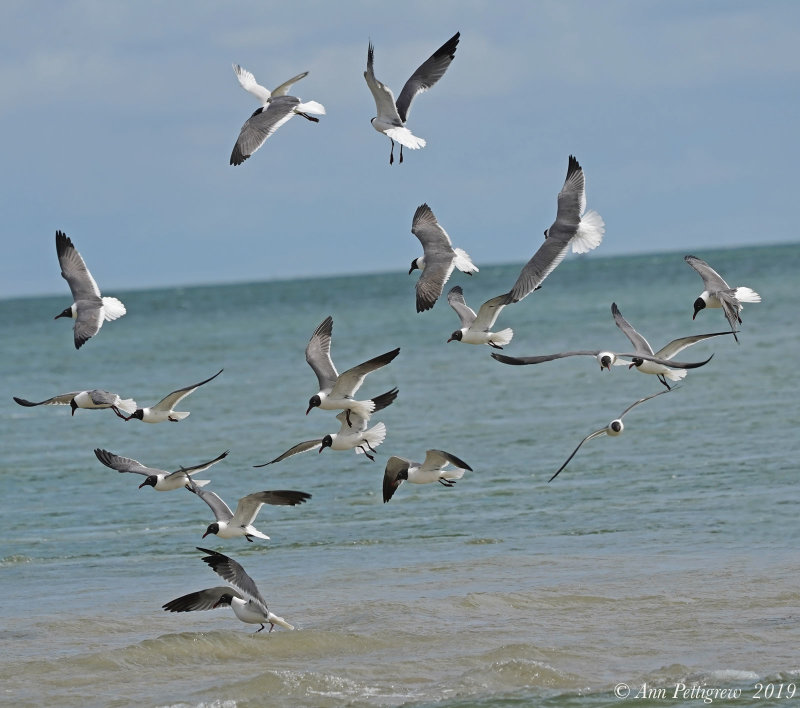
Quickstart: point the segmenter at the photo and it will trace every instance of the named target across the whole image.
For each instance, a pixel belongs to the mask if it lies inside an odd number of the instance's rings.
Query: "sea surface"
[[[552,484],[547,481],[585,435],[604,426],[637,399],[663,389],[657,378],[621,367],[603,373],[592,357],[575,357],[528,367],[505,366],[490,358],[490,348],[445,342],[459,322],[444,298],[429,313],[414,312],[414,275],[393,274],[125,292],[105,291],[124,300],[129,312],[76,352],[70,322],[52,318],[71,302],[65,283],[63,295],[0,301],[2,535],[0,539],[0,704],[15,706],[364,706],[521,706],[800,705],[800,389],[798,385],[800,244],[697,252],[733,284],[753,287],[764,301],[745,305],[739,345],[728,334],[690,347],[679,360],[713,359],[670,392],[630,411],[622,436],[589,440]],[[657,350],[674,337],[728,329],[721,310],[704,310],[692,322],[692,304],[703,285],[679,253],[625,257],[569,257],[532,296],[503,310],[497,325],[516,331],[505,353],[520,356],[589,348],[629,349],[609,314],[612,301]],[[376,415],[389,429],[374,462],[348,451],[311,452],[256,469],[296,443],[338,430],[333,412],[305,409],[318,384],[303,354],[312,331],[329,313],[334,319],[332,356],[340,371],[398,346],[401,353],[389,366],[368,376],[359,397],[368,398],[398,386],[396,403]],[[160,493],[101,465],[92,452],[97,446],[168,471],[207,460],[229,449],[229,457],[201,475],[229,505],[255,490],[298,489],[314,495],[306,505],[262,508],[256,523],[271,541],[201,539],[212,514],[202,500],[182,490]],[[180,615],[160,609],[175,596],[222,584],[195,546],[217,549],[241,562],[274,610],[298,628],[256,633],[226,608]],[[124,422],[108,411],[71,410],[63,406],[19,407],[11,396],[39,401],[67,391],[102,387],[150,406],[172,390],[203,380],[222,368],[225,372],[182,402],[191,415],[181,423]],[[403,484],[387,505],[380,494],[385,463],[391,454],[422,461],[427,448],[447,449],[473,467],[454,487]],[[521,263],[452,276],[473,308],[512,286]]]

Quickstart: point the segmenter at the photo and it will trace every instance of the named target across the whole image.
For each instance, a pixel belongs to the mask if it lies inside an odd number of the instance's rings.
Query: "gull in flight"
[[[101,297],[101,292],[80,254],[75,248],[70,238],[61,231],[56,231],[55,237],[57,253],[61,269],[61,274],[70,287],[74,303],[53,318],[68,317],[74,319],[74,348],[79,349],[88,339],[97,334],[105,321],[115,320],[126,314],[126,308],[120,300],[112,297]]]
[[[178,403],[193,392],[199,387],[207,383],[217,377],[224,369],[220,369],[216,374],[203,381],[190,386],[173,391],[152,407],[144,408],[137,408],[126,420],[133,418],[149,423],[160,423],[165,421],[178,422],[186,417],[191,413],[172,410]]]
[[[426,141],[412,134],[405,125],[409,115],[412,101],[418,94],[429,89],[440,80],[452,62],[460,37],[459,31],[424,61],[407,81],[396,102],[392,90],[375,77],[373,66],[374,48],[371,41],[368,46],[367,65],[364,77],[375,101],[377,115],[370,120],[375,130],[388,136],[391,142],[390,165],[394,162],[393,151],[395,141],[401,144],[399,162],[403,163],[403,147],[418,149],[426,145]]]
[[[593,438],[605,435],[615,437],[621,434],[624,429],[622,418],[631,410],[638,405],[646,401],[659,395],[664,394],[677,389],[662,390],[638,400],[629,406],[621,413],[619,417],[610,422],[607,426],[588,435],[582,440],[562,465],[552,476],[548,481],[549,484],[567,465],[584,443]]]
[[[761,302],[761,296],[749,287],[741,286],[734,288],[730,288],[724,279],[703,260],[691,255],[687,255],[684,260],[701,276],[704,286],[704,290],[694,302],[694,308],[693,321],[699,311],[706,308],[722,308],[737,342],[737,324],[741,324],[739,313],[742,309],[742,302],[753,303]]]
[[[336,433],[326,435],[322,438],[299,443],[271,461],[253,467],[261,467],[279,462],[293,455],[317,449],[321,452],[329,446],[332,450],[347,450],[354,449],[356,454],[363,454],[374,462],[374,457],[370,452],[375,452],[375,448],[383,442],[386,436],[386,427],[381,421],[371,428],[367,428],[369,417],[365,417],[356,412],[351,412],[348,420],[347,411],[342,411],[335,417],[341,422],[340,430]],[[399,390],[395,388],[370,401],[374,404],[373,413],[383,409],[392,403],[397,396]]]
[[[416,462],[397,456],[390,457],[386,465],[383,483],[383,502],[388,503],[403,480],[416,484],[424,484],[438,482],[444,486],[452,487],[458,479],[462,478],[465,470],[473,471],[469,465],[452,454],[441,450],[428,449],[423,463]],[[450,464],[454,465],[456,469],[450,468],[444,469]]]
[[[244,537],[251,542],[254,537],[269,541],[269,537],[254,527],[253,523],[259,511],[264,504],[294,506],[302,503],[311,498],[311,494],[299,491],[285,490],[263,491],[250,494],[240,499],[234,513],[217,494],[203,489],[189,476],[187,488],[209,505],[217,520],[208,526],[203,536],[214,534],[221,538],[231,538]]]
[[[569,155],[567,175],[564,184],[558,195],[557,215],[555,221],[544,233],[545,241],[523,268],[510,292],[510,302],[518,302],[540,287],[545,278],[555,269],[564,258],[571,246],[574,253],[585,253],[595,248],[601,243],[605,230],[604,221],[598,213],[592,210],[585,213],[586,201],[584,172],[576,158]]]
[[[473,344],[487,344],[494,348],[501,349],[512,340],[513,330],[509,328],[496,332],[490,331],[504,306],[510,302],[508,293],[497,296],[482,304],[477,314],[466,305],[461,286],[454,286],[447,295],[448,302],[460,318],[462,327],[452,333],[447,342],[456,341]]]
[[[616,304],[612,303],[611,309],[615,322],[620,329],[633,344],[635,355],[631,359],[630,368],[635,366],[641,373],[656,375],[661,383],[669,390],[670,387],[666,380],[677,381],[683,379],[687,374],[687,369],[704,365],[712,358],[713,354],[706,361],[697,363],[693,366],[684,365],[677,369],[673,363],[664,364],[657,360],[669,360],[687,347],[700,341],[713,337],[731,334],[731,332],[720,332],[694,335],[673,340],[655,353],[646,339],[633,328],[627,320],[623,317]],[[614,362],[619,365],[626,362]]]
[[[316,406],[324,410],[345,410],[348,422],[352,413],[357,413],[367,421],[374,410],[374,400],[357,401],[353,397],[368,374],[390,363],[399,354],[400,348],[394,349],[347,370],[340,375],[333,364],[330,353],[333,321],[330,315],[317,328],[310,339],[305,352],[306,360],[314,371],[318,379],[319,391],[309,399],[306,415]]]
[[[112,409],[117,416],[125,420],[129,418],[122,413],[130,413],[136,409],[136,402],[132,399],[121,399],[119,395],[103,390],[95,389],[66,393],[38,402],[34,402],[13,396],[14,401],[23,406],[30,407],[42,405],[70,405],[73,417],[76,409]]]
[[[233,67],[241,86],[256,97],[262,104],[243,125],[230,158],[230,165],[240,165],[262,146],[267,139],[281,126],[295,115],[299,115],[313,122],[320,122],[314,115],[325,115],[325,109],[321,104],[315,101],[302,102],[299,98],[287,95],[288,90],[294,83],[307,76],[308,72],[304,72],[290,79],[271,92],[257,83],[253,74],[235,63]]]
[[[416,311],[421,312],[431,309],[442,294],[443,289],[455,267],[469,275],[479,271],[465,251],[459,248],[453,248],[452,243],[446,231],[442,228],[429,206],[425,203],[417,208],[413,218],[411,231],[419,240],[423,247],[424,255],[411,261],[410,274],[416,269],[420,270],[421,274],[416,286]]]
[[[246,623],[261,625],[255,633],[262,631],[266,624],[270,625],[270,633],[276,624],[291,631],[295,627],[270,611],[265,600],[261,595],[255,583],[238,562],[227,556],[212,550],[197,547],[201,552],[209,554],[202,559],[222,578],[228,582],[231,586],[219,586],[191,593],[175,599],[161,606],[167,612],[183,612],[207,610],[227,605],[231,606],[237,618]]]
[[[131,458],[119,456],[101,448],[96,448],[94,452],[98,460],[104,465],[121,473],[132,473],[145,476],[145,480],[139,485],[140,489],[145,486],[150,486],[159,491],[169,491],[188,486],[190,476],[198,472],[204,471],[223,459],[228,455],[229,451],[224,452],[213,460],[189,467],[181,467],[177,470],[170,473],[164,470],[148,467]],[[206,486],[211,480],[193,480],[197,486]]]

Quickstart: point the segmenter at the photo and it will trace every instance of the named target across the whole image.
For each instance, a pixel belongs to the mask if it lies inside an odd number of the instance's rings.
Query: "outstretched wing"
[[[211,509],[214,514],[216,521],[229,521],[233,518],[234,514],[228,506],[216,493],[205,490],[199,486],[189,477],[188,489],[202,499]]]
[[[680,387],[674,386],[670,389],[664,389],[645,397],[638,400],[629,406],[620,414],[619,419],[620,420],[631,410],[638,405],[657,396],[673,391],[678,389]]]
[[[454,286],[448,293],[447,299],[449,304],[455,311],[459,318],[463,327],[470,327],[475,321],[477,317],[476,313],[470,308],[466,304],[463,294],[463,289],[459,286]]]
[[[472,328],[479,331],[489,331],[495,323],[501,311],[509,302],[509,293],[504,293],[485,302],[480,308]]]
[[[635,330],[625,318],[621,314],[615,302],[611,304],[611,308],[612,314],[615,322],[618,327],[631,342],[636,352],[640,352],[652,355],[654,354],[653,350],[645,338]]]
[[[401,472],[407,471],[411,463],[409,460],[396,456],[391,456],[388,460],[386,466],[383,481],[383,499],[384,503],[388,502],[403,481],[397,477]]]
[[[705,290],[711,293],[716,293],[717,291],[730,289],[725,280],[705,261],[692,255],[686,255],[685,260],[701,277],[703,281]]]
[[[94,452],[98,460],[104,465],[121,473],[133,473],[146,476],[162,474],[166,474],[166,471],[154,468],[150,468],[131,458],[120,456],[103,449],[95,448]]]
[[[655,356],[664,359],[670,359],[684,349],[700,341],[713,337],[734,334],[730,331],[722,332],[694,335],[673,340],[662,348],[657,352],[655,352]]]
[[[368,46],[367,67],[364,76],[367,84],[373,96],[376,105],[377,117],[380,121],[399,127],[403,127],[403,122],[400,117],[395,102],[394,96],[390,88],[378,80],[375,76],[373,67],[374,53],[374,48],[370,41]]]
[[[245,526],[251,524],[264,504],[293,506],[302,503],[311,498],[310,494],[304,492],[289,490],[273,490],[271,491],[263,491],[250,494],[240,499],[233,517],[232,523]]]
[[[442,77],[452,62],[460,37],[460,31],[449,39],[424,62],[415,71],[405,84],[396,102],[397,111],[403,123],[407,121],[412,101],[418,94],[427,90],[437,83]]]
[[[426,451],[426,456],[424,461],[420,468],[422,470],[439,470],[443,468],[449,463],[460,469],[472,471],[472,468],[465,462],[459,458],[443,450],[431,449]]]
[[[13,400],[20,405],[27,407],[31,407],[41,405],[69,405],[71,400],[81,392],[77,391],[59,395],[39,402],[32,402],[28,400],[17,397],[13,397]]]
[[[201,559],[210,566],[213,571],[248,598],[262,605],[263,609],[267,610],[266,602],[260,593],[255,583],[240,564],[235,560],[221,553],[200,547],[196,548],[202,552],[208,554]]]
[[[568,464],[583,444],[589,440],[596,437],[601,436],[606,434],[606,429],[604,428],[588,435],[582,440],[562,465],[552,476],[548,481],[549,484]]]
[[[242,88],[249,92],[261,101],[262,105],[266,105],[272,94],[265,87],[258,84],[253,74],[249,71],[237,64],[233,64],[233,69]]]
[[[322,443],[322,438],[313,440],[302,442],[294,446],[276,458],[268,462],[257,465],[253,467],[263,467],[283,460],[291,456],[314,449],[320,448]]]
[[[399,354],[400,348],[395,349],[373,358],[342,373],[338,378],[331,392],[336,397],[344,397],[353,396],[363,383],[365,378],[369,373],[385,366],[389,363]]]
[[[258,150],[270,136],[295,115],[294,108],[300,104],[300,100],[296,97],[288,96],[279,96],[270,99],[267,106],[257,109],[243,125],[233,149],[230,159],[230,165],[238,165],[242,163]]]
[[[200,611],[213,609],[217,607],[220,599],[224,595],[229,594],[236,597],[241,597],[240,593],[228,586],[218,586],[187,594],[172,600],[161,606],[165,611],[174,612],[181,612]]]
[[[181,400],[195,391],[196,389],[212,380],[222,373],[223,369],[220,369],[216,374],[198,383],[173,391],[151,408],[151,410],[166,411],[171,411]]]
[[[338,377],[338,373],[332,361],[330,353],[333,321],[329,315],[315,330],[307,345],[305,352],[306,360],[317,375],[320,391],[331,390]]]
[[[181,467],[170,475],[169,476],[181,474],[191,475],[205,470],[212,466],[226,457],[230,451],[226,450],[222,454],[210,461],[187,467]]]

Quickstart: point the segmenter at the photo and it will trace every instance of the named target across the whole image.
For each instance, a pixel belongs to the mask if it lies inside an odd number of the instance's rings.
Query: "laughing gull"
[[[202,552],[208,554],[203,560],[221,577],[228,582],[231,586],[219,586],[188,594],[170,601],[162,606],[165,611],[174,612],[183,612],[207,610],[226,605],[231,606],[238,619],[248,624],[261,624],[257,632],[263,631],[266,624],[270,624],[270,633],[276,624],[291,631],[295,627],[271,612],[253,580],[238,562],[227,556],[212,550],[196,547]]]
[[[544,233],[545,241],[523,268],[516,282],[510,292],[511,302],[518,302],[539,287],[544,280],[562,261],[571,247],[573,252],[582,254],[594,249],[601,243],[605,230],[604,221],[598,213],[592,210],[584,213],[586,205],[585,179],[583,170],[574,156],[570,155],[568,162],[568,172],[563,186],[558,195],[557,215],[555,221]]]
[[[697,363],[694,367],[686,366],[676,369],[672,363],[665,365],[653,359],[669,360],[687,347],[700,341],[713,337],[731,334],[731,332],[721,332],[702,334],[675,339],[655,353],[652,348],[644,337],[636,331],[622,315],[616,304],[612,303],[611,309],[615,322],[619,328],[633,344],[636,354],[631,360],[630,368],[634,366],[642,373],[656,375],[661,383],[669,390],[670,387],[666,380],[677,381],[686,377],[688,368],[696,368],[705,364],[712,358],[713,354],[705,361]],[[644,355],[654,358],[646,359]]]
[[[417,484],[424,484],[438,482],[447,487],[453,486],[457,480],[462,478],[465,470],[473,471],[469,465],[450,453],[440,450],[428,449],[423,463],[416,462],[397,456],[390,457],[386,465],[383,483],[383,498],[384,504],[390,500],[403,480]],[[455,465],[456,469],[444,469],[449,464]]]
[[[305,351],[306,360],[318,378],[319,392],[309,399],[306,415],[316,406],[324,410],[345,410],[349,421],[350,413],[353,412],[368,420],[374,409],[374,400],[357,401],[353,397],[368,374],[390,363],[399,354],[399,347],[367,361],[344,372],[340,375],[333,364],[330,353],[333,321],[330,315],[316,329],[310,339]]]
[[[264,504],[294,506],[302,503],[311,498],[311,494],[299,491],[285,490],[262,491],[250,494],[238,500],[235,514],[217,494],[203,489],[189,476],[187,488],[209,505],[217,520],[208,526],[202,538],[212,533],[222,538],[231,538],[244,537],[251,542],[253,536],[267,541],[270,537],[259,531],[252,525],[259,511]]]
[[[418,149],[426,145],[426,140],[413,135],[405,126],[413,99],[420,93],[429,89],[441,79],[452,61],[460,38],[460,32],[457,32],[420,66],[407,81],[396,102],[392,90],[375,77],[373,66],[374,48],[371,41],[368,46],[367,68],[363,75],[376,103],[377,116],[372,118],[371,122],[375,130],[388,136],[391,142],[390,165],[394,162],[393,151],[395,141],[401,144],[399,162],[403,163],[403,147]]]
[[[299,443],[271,461],[253,467],[262,467],[279,462],[293,455],[317,449],[321,453],[327,446],[334,450],[347,450],[354,449],[356,454],[363,454],[374,462],[374,458],[369,451],[375,452],[374,448],[381,444],[384,440],[386,435],[386,427],[381,421],[371,428],[367,428],[369,417],[365,417],[354,411],[350,412],[349,421],[347,415],[348,411],[341,411],[336,417],[341,423],[340,429],[337,433],[325,435],[323,438],[306,441]],[[392,403],[397,396],[399,390],[395,388],[377,397],[370,402],[374,404],[373,413],[383,409]]]
[[[55,236],[58,259],[61,267],[61,275],[68,283],[74,300],[73,304],[53,318],[69,317],[75,319],[74,330],[74,348],[79,349],[88,339],[97,334],[105,321],[115,320],[127,313],[122,302],[112,297],[101,297],[101,292],[80,254],[75,248],[70,238],[59,229]]]
[[[235,64],[234,69],[240,84],[244,89],[256,96],[262,104],[243,125],[230,158],[230,165],[240,165],[262,146],[267,139],[281,126],[295,115],[299,115],[314,123],[320,119],[308,114],[325,115],[325,108],[316,101],[303,102],[297,97],[286,95],[292,84],[306,76],[309,72],[304,72],[290,79],[271,92],[257,83],[252,73]]]
[[[224,369],[220,369],[217,373],[205,380],[195,384],[173,391],[152,407],[146,408],[137,408],[127,419],[135,418],[148,423],[160,423],[165,421],[178,422],[186,417],[191,413],[187,412],[174,411],[173,408],[183,399],[192,393],[199,387],[207,383],[217,377]]]
[[[423,256],[414,259],[409,270],[410,275],[416,268],[422,271],[416,286],[416,311],[421,312],[431,309],[442,294],[443,289],[455,267],[469,275],[479,271],[466,252],[459,248],[453,248],[452,243],[446,231],[442,228],[429,206],[425,202],[417,208],[413,218],[411,231],[421,242],[424,252]]]
[[[685,260],[702,278],[705,289],[693,303],[694,310],[693,321],[699,311],[707,307],[712,308],[722,308],[725,316],[730,324],[734,337],[738,343],[736,333],[737,325],[742,323],[739,313],[742,309],[742,302],[753,303],[761,302],[761,296],[749,287],[741,286],[734,288],[730,288],[724,279],[703,260],[691,255],[686,255]]]
[[[100,448],[96,448],[94,452],[98,460],[104,465],[121,473],[131,473],[143,475],[147,478],[139,485],[140,489],[145,486],[150,486],[159,491],[171,491],[188,485],[190,476],[198,472],[204,471],[223,459],[228,455],[229,451],[224,452],[214,459],[204,463],[188,467],[181,466],[178,470],[170,473],[164,470],[148,467],[133,459],[120,456]],[[193,480],[197,486],[206,486],[211,480]]]
[[[624,429],[622,418],[631,410],[636,406],[646,401],[659,395],[664,394],[677,389],[662,390],[638,400],[629,406],[621,413],[619,417],[610,422],[607,426],[588,435],[582,440],[563,464],[552,476],[548,481],[549,484],[567,465],[584,443],[590,439],[604,435],[615,437],[621,434]]]
[[[88,409],[112,409],[117,416],[125,420],[129,418],[121,412],[130,413],[136,409],[136,402],[132,399],[121,399],[119,395],[103,390],[95,389],[66,393],[38,402],[32,402],[28,400],[16,397],[12,397],[19,405],[30,407],[42,405],[70,405],[73,417],[77,408]]]
[[[508,328],[498,332],[490,331],[504,306],[510,302],[508,293],[494,297],[482,304],[477,314],[466,304],[461,286],[454,286],[448,293],[448,302],[461,319],[462,328],[453,332],[447,342],[456,341],[473,344],[487,344],[494,348],[500,349],[511,341],[513,336],[513,330]]]

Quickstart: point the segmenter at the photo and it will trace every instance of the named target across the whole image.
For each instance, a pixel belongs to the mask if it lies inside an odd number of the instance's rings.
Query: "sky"
[[[422,248],[409,230],[416,206],[427,201],[452,239],[480,265],[524,262],[535,252],[553,218],[569,155],[576,155],[586,174],[588,208],[597,210],[606,222],[605,240],[590,257],[674,250],[699,255],[716,248],[798,241],[790,211],[797,197],[798,127],[800,123],[800,2],[721,0],[545,0],[282,1],[192,2],[76,0],[46,2],[6,0],[0,5],[0,205],[3,217],[0,298],[68,292],[56,259],[54,233],[59,228],[72,238],[105,295],[132,289],[406,270]],[[407,126],[428,145],[389,166],[389,140],[369,125],[376,108],[363,77],[369,40],[375,45],[375,74],[397,93],[416,67],[458,30],[462,35],[453,63],[438,85],[415,99]],[[305,70],[310,74],[291,88],[294,96],[323,103],[328,113],[316,124],[294,117],[241,166],[228,165],[241,125],[259,104],[237,82],[231,64],[242,64],[268,89]]]

